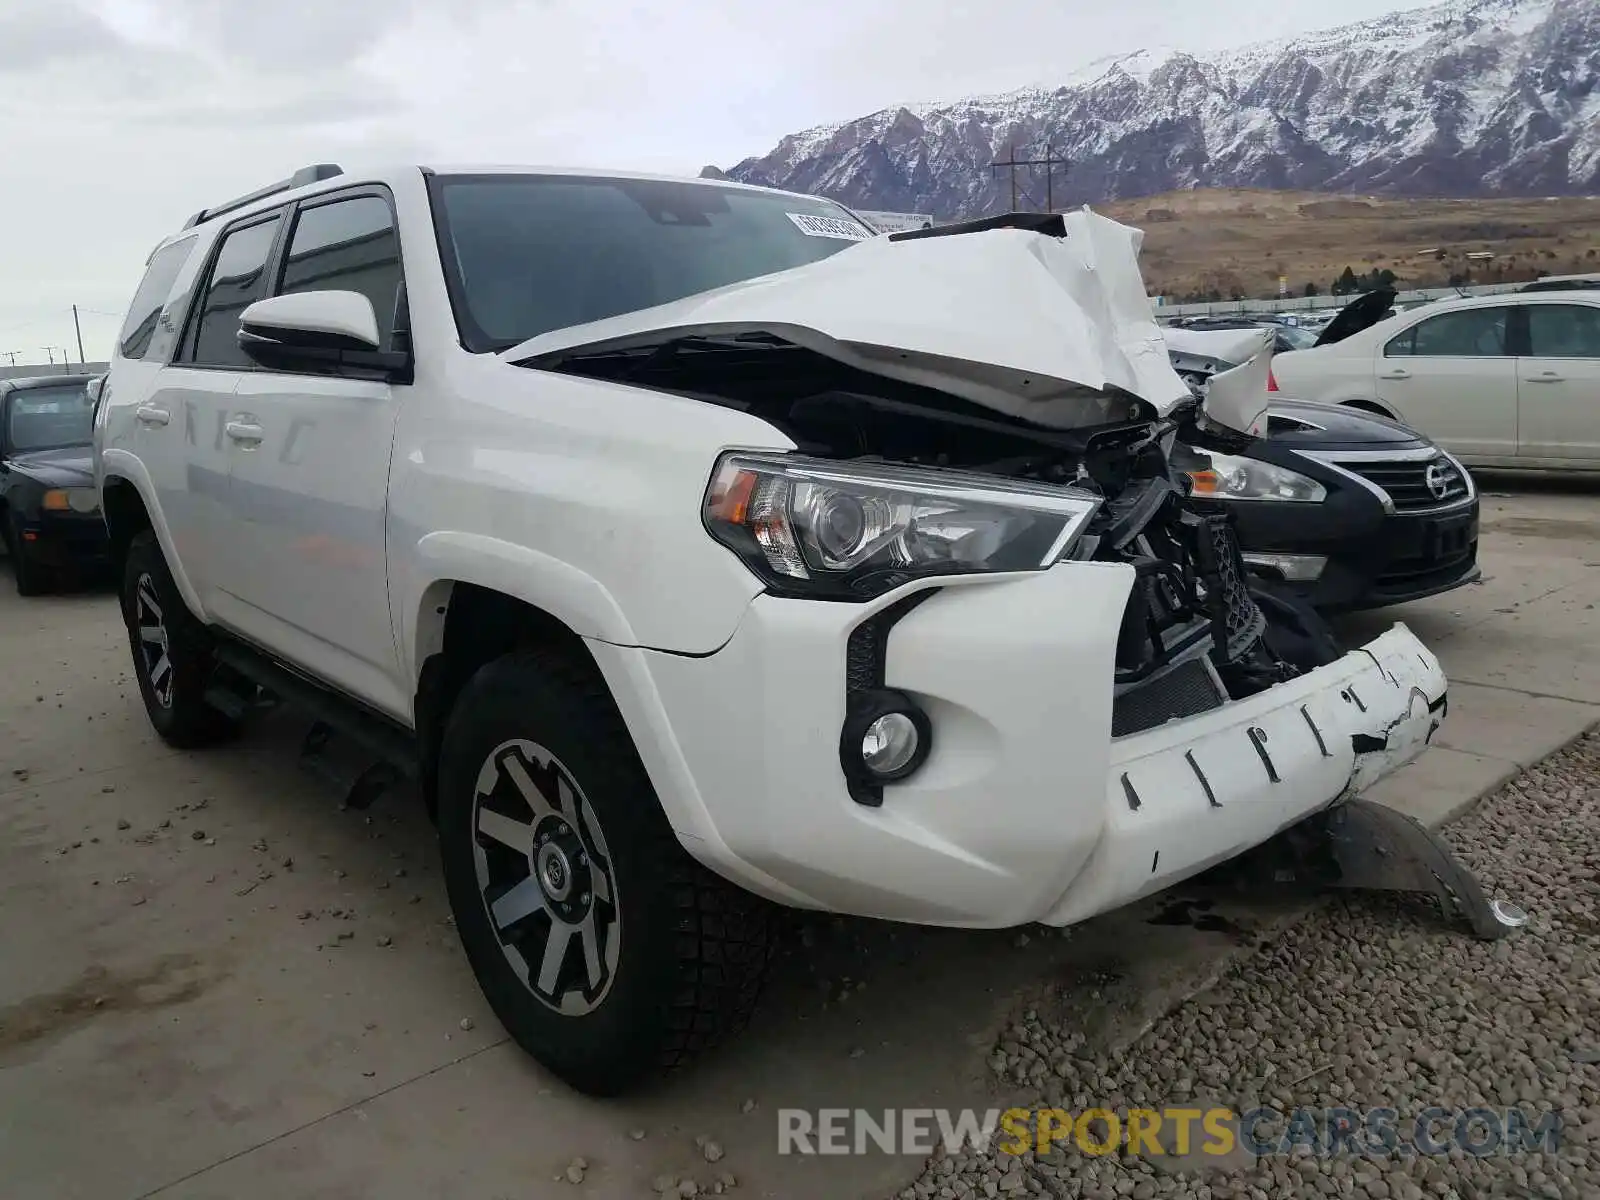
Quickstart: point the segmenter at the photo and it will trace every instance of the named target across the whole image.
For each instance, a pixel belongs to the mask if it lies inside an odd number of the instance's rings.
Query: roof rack
[[[215,217],[277,194],[339,176],[344,173],[342,168],[335,164],[315,164],[296,171],[292,176],[222,204],[202,210],[190,218],[184,226],[186,230]]]

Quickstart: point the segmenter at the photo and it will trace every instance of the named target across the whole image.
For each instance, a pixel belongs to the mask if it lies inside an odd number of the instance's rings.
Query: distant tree
[[[1307,282],[1304,286],[1303,293],[1305,297],[1317,297],[1320,293],[1320,289],[1315,282]]]
[[[1358,282],[1353,270],[1348,264],[1332,286],[1331,291],[1334,296],[1350,295],[1360,290]]]
[[[1592,260],[1597,257],[1596,249],[1590,247],[1585,256],[1586,258]]]

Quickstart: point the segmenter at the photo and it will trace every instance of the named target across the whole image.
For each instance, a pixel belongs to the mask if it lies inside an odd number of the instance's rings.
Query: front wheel
[[[449,719],[439,756],[439,819],[443,869],[459,935],[481,988],[503,1025],[523,1048],[578,1091],[611,1096],[683,1062],[747,1022],[766,974],[773,942],[773,908],[701,868],[679,846],[611,698],[597,677],[559,654],[533,651],[512,654],[483,667],[465,687]]]

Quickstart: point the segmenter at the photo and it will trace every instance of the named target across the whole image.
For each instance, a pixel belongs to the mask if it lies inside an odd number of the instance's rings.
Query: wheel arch
[[[201,620],[205,619],[203,607],[189,577],[155,497],[155,489],[142,462],[127,451],[108,449],[102,453],[99,473],[102,511],[111,543],[112,561],[118,574],[123,569],[129,544],[145,528],[153,531],[179,593],[192,614]]]
[[[1392,408],[1379,401],[1363,398],[1354,398],[1341,401],[1342,406],[1368,412],[1394,420],[1402,420],[1399,414]]]
[[[414,725],[417,736],[421,789],[431,817],[437,814],[436,778],[440,745],[449,716],[463,688],[481,667],[511,652],[533,648],[552,650],[596,680],[610,693],[610,686],[581,633],[554,611],[523,596],[470,580],[438,579],[425,587],[418,608],[415,645],[418,665],[414,701]]]

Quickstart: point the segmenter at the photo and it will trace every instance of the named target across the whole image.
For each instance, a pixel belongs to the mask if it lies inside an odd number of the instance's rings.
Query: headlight
[[[45,492],[41,505],[47,511],[72,511],[84,514],[95,513],[99,508],[98,492],[92,488],[68,488],[66,489],[51,489]]]
[[[705,497],[706,526],[775,591],[862,601],[920,576],[1040,570],[1062,559],[1099,506],[1100,497],[1076,489],[1018,482],[965,472],[874,464],[848,464],[793,456],[732,453],[720,459]]]
[[[1271,464],[1247,458],[1180,446],[1175,448],[1173,464],[1188,474],[1193,483],[1193,496],[1205,499],[1252,501],[1320,502],[1326,499],[1326,489],[1321,483],[1302,474]]]

